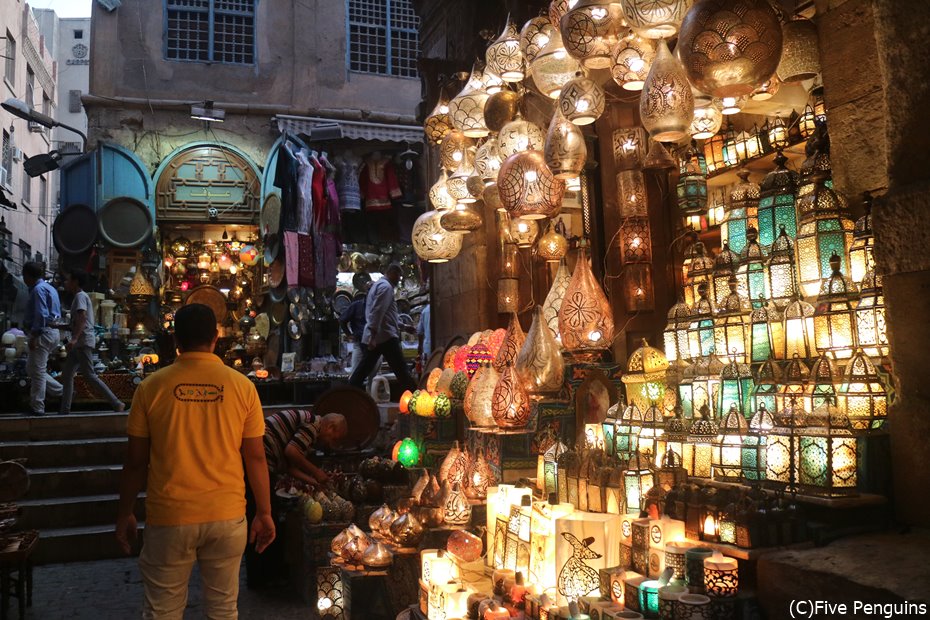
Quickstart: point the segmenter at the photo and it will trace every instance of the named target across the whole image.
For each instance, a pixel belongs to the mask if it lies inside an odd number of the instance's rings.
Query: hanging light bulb
[[[565,350],[580,359],[595,356],[601,351],[611,347],[614,336],[614,326],[612,312],[606,296],[592,273],[587,254],[586,247],[582,244],[578,256],[574,273],[559,312],[559,330]]]
[[[560,93],[558,101],[558,107],[564,117],[577,125],[586,125],[594,122],[603,113],[605,106],[605,93],[601,86],[579,72],[576,77],[565,84]]]
[[[497,75],[505,82],[518,82],[525,78],[526,63],[521,48],[520,35],[509,16],[501,36],[488,46],[486,53],[486,66],[488,70]]]
[[[690,85],[679,63],[672,55],[664,40],[659,40],[657,53],[640,97],[640,119],[652,138],[660,142],[675,142],[688,136],[688,132],[694,113],[694,101]]]
[[[583,133],[575,124],[564,117],[560,111],[556,110],[554,114],[547,133],[544,152],[545,162],[556,178],[565,179],[578,177],[583,169],[587,156],[587,149]]]
[[[741,0],[735,3],[730,0],[698,0],[687,13],[681,25],[677,51],[691,84],[703,92],[716,97],[736,97],[749,94],[775,73],[782,51],[782,30],[777,14],[767,0]]]
[[[548,16],[541,15],[528,20],[524,25],[520,34],[520,45],[528,70],[530,65],[542,49],[548,44],[551,39],[553,28]]]
[[[510,156],[504,162],[498,176],[498,186],[503,206],[512,216],[527,219],[541,219],[557,215],[560,211],[565,188],[564,182],[554,176],[545,162],[544,155],[538,151],[527,151]]]
[[[496,183],[502,162],[499,147],[498,138],[491,136],[476,151],[474,166],[475,171],[481,178],[486,186]]]
[[[450,172],[455,171],[465,156],[468,148],[473,145],[473,141],[465,136],[462,132],[457,129],[453,129],[447,133],[440,143],[440,163],[442,168]]]
[[[565,47],[569,53],[580,60],[584,66],[593,69],[605,69],[610,67],[611,63],[610,53],[612,46],[616,44],[623,32],[624,21],[622,9],[617,3],[606,0],[578,0],[561,20],[560,27]]]
[[[482,79],[482,73],[477,64],[473,68],[469,79],[462,91],[449,102],[449,113],[454,127],[462,132],[466,137],[473,138],[485,137],[489,132],[484,119],[484,108],[489,96]]]
[[[631,28],[641,36],[651,39],[662,39],[674,36],[678,30],[687,11],[691,4],[689,0],[622,0],[621,3],[624,15]]]
[[[611,74],[614,81],[625,90],[640,91],[644,87],[645,81],[655,57],[655,46],[650,40],[630,32],[628,35],[620,39],[611,52],[612,63],[611,68]]]
[[[777,69],[777,75],[783,82],[798,82],[814,78],[821,72],[817,26],[809,19],[799,18],[788,21],[782,25],[783,39],[783,49]]]
[[[530,65],[530,74],[537,89],[545,95],[553,99],[558,98],[562,87],[566,82],[574,78],[575,74],[582,68],[580,63],[565,49],[561,35],[557,27],[552,31],[548,44],[540,50]]]
[[[443,90],[440,94],[438,102],[432,111],[426,118],[424,122],[424,130],[427,138],[430,143],[435,145],[439,145],[444,137],[453,129],[449,109],[448,100]]]
[[[452,209],[455,205],[455,199],[449,194],[447,182],[448,182],[448,175],[444,169],[439,178],[429,191],[429,196],[430,202],[435,209],[441,211]]]
[[[508,123],[516,118],[519,112],[519,107],[521,99],[520,95],[512,90],[505,88],[489,97],[485,105],[485,123],[489,130],[494,133],[498,132]]]
[[[558,262],[562,260],[566,254],[568,249],[568,242],[563,235],[556,231],[554,227],[550,224],[548,231],[537,240],[537,256],[541,259],[548,262]]]
[[[457,203],[453,209],[443,212],[440,219],[440,223],[441,227],[451,233],[469,233],[481,227],[483,223],[483,219],[481,214],[471,203]]]
[[[452,233],[445,230],[439,222],[444,212],[436,211],[429,211],[418,217],[411,232],[412,244],[417,255],[421,259],[433,263],[441,263],[446,262],[457,256],[461,250],[463,235],[458,233]]]

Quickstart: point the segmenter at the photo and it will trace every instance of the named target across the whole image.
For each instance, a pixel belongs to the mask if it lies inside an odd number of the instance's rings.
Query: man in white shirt
[[[424,365],[426,364],[432,352],[430,319],[431,317],[431,308],[429,303],[422,310],[420,316],[417,329],[418,341],[418,352]]]
[[[411,376],[404,358],[399,335],[400,330],[397,307],[394,295],[394,289],[400,281],[402,272],[401,267],[396,264],[391,264],[382,278],[371,287],[366,298],[366,324],[362,337],[362,342],[366,348],[362,359],[353,372],[349,380],[350,385],[362,388],[365,379],[378,362],[379,357],[383,356],[399,381],[401,390],[416,390],[416,382]]]

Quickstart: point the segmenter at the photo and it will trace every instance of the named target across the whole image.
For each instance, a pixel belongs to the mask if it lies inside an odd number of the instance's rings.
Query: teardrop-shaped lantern
[[[643,124],[653,139],[662,142],[676,142],[687,137],[694,111],[694,101],[690,85],[681,66],[673,56],[664,40],[659,40],[656,57],[648,75],[640,97],[640,117]]]
[[[513,243],[519,248],[531,248],[539,233],[539,227],[536,220],[532,219],[517,217],[511,218],[507,226],[505,240],[509,243]]]
[[[528,67],[544,47],[548,44],[551,39],[553,28],[548,16],[540,15],[529,20],[525,23],[521,31],[520,38],[521,49]]]
[[[494,474],[485,456],[484,450],[478,447],[476,456],[473,460],[466,479],[465,491],[466,497],[477,499],[483,499],[487,497],[488,488],[494,484]],[[481,543],[479,538],[477,541],[477,552],[480,554]],[[450,536],[450,544],[453,543]]]
[[[630,33],[619,41],[612,51],[611,75],[615,82],[625,90],[638,91],[642,90],[655,57],[655,46],[653,42],[634,33]]]
[[[414,224],[411,235],[413,248],[420,259],[433,263],[439,263],[446,262],[457,256],[461,250],[463,235],[446,231],[440,224],[440,219],[443,213],[439,211],[429,211],[419,216]]]
[[[503,429],[523,429],[530,419],[531,411],[531,404],[528,392],[519,377],[516,370],[511,366],[507,366],[500,374],[500,379],[495,387],[492,399],[492,415],[498,426]]]
[[[541,152],[535,150],[512,155],[505,160],[498,176],[498,185],[503,206],[512,216],[527,219],[541,219],[555,216],[560,212],[565,185],[561,179],[557,179],[549,169]]]
[[[521,98],[519,94],[509,89],[503,89],[500,91],[490,96],[487,101],[485,107],[485,121],[486,125],[491,132],[499,132],[508,123],[517,117]]]
[[[532,395],[538,395],[556,393],[561,390],[564,379],[564,364],[559,345],[555,340],[551,331],[548,327],[545,320],[542,307],[537,306],[534,311],[533,320],[530,330],[516,360],[516,368],[528,392]]]
[[[456,200],[449,194],[447,185],[448,179],[448,175],[444,169],[435,184],[430,188],[429,195],[430,202],[435,209],[441,211],[451,210],[455,206]]]
[[[465,157],[468,149],[473,145],[473,141],[465,136],[462,132],[457,129],[453,129],[443,138],[440,144],[440,163],[442,168],[450,172],[456,170]]]
[[[611,346],[614,336],[614,324],[610,305],[600,285],[596,280],[591,269],[586,250],[582,248],[579,254],[571,281],[559,311],[559,329],[563,347],[569,354],[581,359],[592,357]]]
[[[691,83],[702,92],[715,97],[736,97],[749,94],[776,72],[782,52],[782,28],[774,9],[767,0],[698,0],[684,17],[679,35],[677,53]]]
[[[486,54],[487,69],[496,75],[500,76],[504,82],[520,82],[525,76],[526,64],[521,47],[520,36],[515,26],[508,16],[507,22],[500,36],[487,47]]]
[[[505,366],[513,365],[525,341],[526,337],[521,325],[516,314],[512,314],[504,340],[494,360],[493,365],[498,372],[502,372]]]
[[[482,81],[482,73],[476,65],[472,71],[470,79],[462,90],[449,103],[449,113],[454,127],[462,132],[466,137],[479,138],[488,135],[489,131],[485,123],[484,110],[489,95]]]
[[[505,160],[509,157],[518,153],[533,150],[541,151],[544,147],[545,137],[543,130],[537,124],[518,118],[506,124],[499,132],[498,141],[501,158]]]
[[[549,291],[542,306],[543,317],[555,341],[561,345],[561,340],[559,326],[559,314],[562,302],[567,291],[572,278],[572,274],[563,260],[558,268]]]
[[[577,59],[570,55],[565,48],[558,27],[552,31],[549,42],[537,55],[530,66],[530,74],[537,89],[545,95],[553,99],[558,98],[564,84],[575,77],[576,73],[583,68]]]
[[[551,0],[548,7],[548,17],[552,25],[557,32],[560,27],[561,19],[568,11],[572,4],[571,0]]]
[[[481,227],[483,223],[483,216],[473,203],[457,203],[452,210],[443,211],[440,221],[440,225],[446,230],[451,233],[469,233]]]
[[[624,15],[630,27],[641,36],[651,39],[661,39],[672,37],[676,33],[692,3],[690,0],[622,0],[621,3]]]
[[[459,482],[450,483],[449,481],[444,481],[443,507],[444,511],[444,522],[449,525],[456,526],[465,526],[471,524],[472,508],[470,503],[462,490],[462,484]]]
[[[558,107],[562,115],[576,125],[585,125],[593,123],[603,113],[605,106],[605,94],[603,88],[593,80],[580,74],[563,86],[558,99]]]
[[[560,28],[566,50],[581,61],[584,66],[593,69],[605,69],[611,66],[611,49],[618,41],[624,30],[623,12],[619,4],[610,0],[578,0],[561,20]]]
[[[460,483],[464,481],[466,473],[469,467],[469,461],[466,455],[466,452],[460,449],[458,441],[455,441],[440,465],[439,472],[439,479],[453,483]]]
[[[584,135],[577,125],[566,118],[556,109],[549,127],[546,138],[544,154],[545,162],[554,176],[561,179],[566,179],[578,176],[583,169],[587,156],[587,150]]]
[[[500,377],[499,373],[491,366],[482,366],[476,372],[468,384],[464,401],[464,413],[474,427],[495,427],[496,423],[492,414],[491,407],[493,394]]]
[[[503,162],[500,152],[498,139],[491,135],[477,150],[474,165],[475,171],[481,178],[486,186],[497,182],[499,171]]]
[[[424,130],[427,138],[430,143],[435,145],[439,145],[443,138],[453,129],[450,115],[449,114],[449,103],[444,93],[441,93],[438,102],[432,111],[426,118],[424,122]]]

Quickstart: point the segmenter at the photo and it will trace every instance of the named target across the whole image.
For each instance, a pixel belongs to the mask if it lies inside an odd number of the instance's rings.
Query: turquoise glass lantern
[[[718,401],[721,377],[724,365],[718,357],[714,355],[697,359],[693,365],[694,370],[691,384],[692,402],[693,411],[695,415],[705,407],[708,411],[706,418],[713,418],[716,405]]]
[[[767,291],[766,274],[767,253],[758,241],[758,231],[753,227],[748,227],[746,235],[746,244],[740,255],[740,265],[737,271],[738,281],[745,281],[747,285],[747,296],[754,307],[762,307]]]
[[[757,215],[760,244],[767,247],[773,244],[783,227],[790,239],[797,237],[797,216],[795,208],[795,203],[797,188],[797,174],[786,167],[787,159],[779,149],[774,160],[776,168],[765,176],[761,184]]]
[[[730,204],[721,227],[721,239],[726,241],[734,252],[739,253],[746,246],[746,234],[749,227],[758,227],[757,215],[760,192],[758,185],[749,181],[749,172],[744,169],[737,173],[740,181],[730,193]]]
[[[605,418],[602,424],[604,439],[604,449],[608,456],[614,456],[616,453],[615,430],[619,422],[618,413],[619,413],[621,400],[609,407]]]
[[[692,310],[691,321],[688,333],[690,355],[691,359],[713,355],[714,351],[714,308],[708,297],[708,283],[702,282],[698,287],[699,298]]]
[[[639,434],[643,424],[643,412],[637,407],[636,402],[632,402],[623,409],[615,428],[614,433],[615,455],[622,461],[626,461],[632,458],[638,451],[638,444]]]
[[[851,431],[850,422],[845,412],[833,406],[807,417],[805,426],[798,429],[797,436],[798,443],[797,490],[803,493],[830,497],[854,495],[857,491],[858,457],[858,441]]]
[[[841,199],[838,193],[826,185],[826,178],[823,172],[814,173],[812,182],[802,186],[799,192],[796,203],[800,226],[795,246],[801,287],[805,296],[810,297],[817,295],[822,280],[830,276],[832,270],[830,259],[835,252],[840,258],[840,271],[848,273],[847,255],[853,240],[854,223],[845,214],[845,199]]]
[[[763,363],[756,371],[753,394],[754,408],[756,412],[764,408],[773,415],[777,415],[777,402],[776,395],[779,391],[782,378],[782,371],[780,366],[775,360],[770,358]]]
[[[822,353],[815,361],[811,367],[809,382],[806,389],[806,397],[810,403],[811,413],[820,413],[839,405],[838,392],[840,381],[840,377],[833,360],[826,353]]]
[[[677,193],[679,212],[682,216],[705,215],[707,208],[707,166],[704,156],[693,145],[686,153],[681,162],[679,180],[677,186]]]
[[[747,481],[760,481],[765,479],[766,461],[766,438],[768,434],[775,426],[775,422],[773,416],[763,404],[750,419],[748,432],[743,439],[741,458],[742,478]]]
[[[775,347],[784,345],[773,343],[773,337],[777,338],[781,333],[781,322],[778,309],[772,304],[760,299],[760,305],[751,312],[749,322],[749,362],[753,364],[763,363],[774,355]],[[771,324],[780,327],[774,332],[770,329]]]
[[[752,416],[753,406],[754,380],[749,365],[732,358],[729,363],[725,365],[721,373],[720,398],[716,404],[719,417],[723,418],[733,407],[747,420]]]

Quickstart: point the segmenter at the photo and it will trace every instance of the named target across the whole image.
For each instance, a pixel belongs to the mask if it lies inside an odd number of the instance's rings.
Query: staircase
[[[93,560],[122,557],[113,535],[118,499],[119,477],[126,450],[126,413],[102,413],[74,413],[68,416],[48,415],[43,417],[15,416],[0,416],[0,460],[25,459],[30,481],[29,493],[17,503],[22,507],[18,529],[39,529],[40,540],[35,557],[36,563],[51,563]],[[144,516],[144,498],[137,500],[136,514],[141,526]]]

